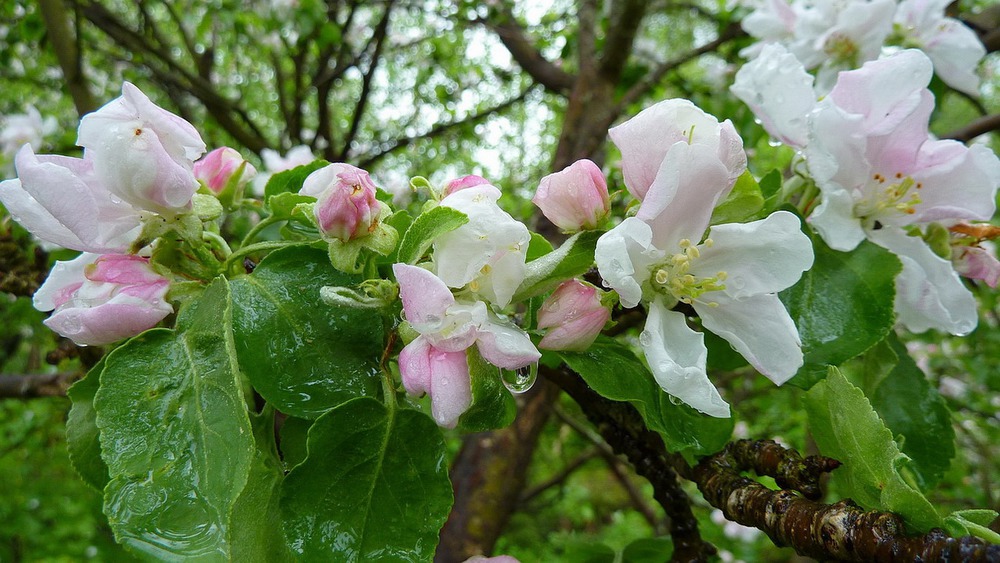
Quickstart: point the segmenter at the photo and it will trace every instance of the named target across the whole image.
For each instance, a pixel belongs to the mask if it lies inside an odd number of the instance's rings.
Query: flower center
[[[896,215],[911,215],[916,213],[916,206],[922,202],[919,192],[924,185],[898,171],[891,179],[879,173],[873,175],[873,187],[868,190],[869,195],[855,206],[855,213],[858,217],[875,221],[880,217]]]
[[[693,245],[689,239],[682,239],[678,245],[681,251],[667,257],[667,261],[652,269],[651,285],[655,291],[672,297],[678,301],[688,304],[692,304],[697,301],[702,301],[701,296],[710,292],[724,290],[727,273],[722,270],[712,277],[698,277],[690,272],[693,261],[700,257],[700,252],[697,246]],[[712,239],[705,239],[705,247],[711,247],[713,243]],[[707,302],[707,306],[717,306],[717,302]]]
[[[830,56],[834,63],[856,66],[859,48],[857,44],[848,36],[838,33],[834,33],[828,37],[824,43],[823,48],[824,52]]]

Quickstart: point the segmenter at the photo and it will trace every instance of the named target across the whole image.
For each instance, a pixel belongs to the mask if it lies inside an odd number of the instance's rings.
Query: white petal
[[[57,261],[43,284],[35,293],[33,297],[33,306],[40,311],[51,311],[66,300],[63,295],[68,287],[77,287],[86,280],[84,273],[85,268],[96,261],[99,255],[85,252],[70,261]]]
[[[708,307],[696,302],[694,306],[702,320],[704,327],[723,338],[761,373],[779,385],[791,378],[803,364],[803,355],[799,335],[789,314],[775,294],[768,294],[739,299],[720,299],[718,307]]]
[[[718,391],[708,378],[706,368],[707,349],[704,344],[704,335],[689,328],[683,313],[668,310],[659,299],[651,303],[644,331],[639,340],[657,383],[668,393],[694,408],[713,417],[726,418],[730,416],[729,406],[721,397]]]
[[[595,250],[595,259],[599,272],[606,284],[619,294],[623,307],[636,307],[642,298],[642,284],[648,280],[650,267],[664,255],[652,246],[652,231],[649,225],[636,217],[629,217],[599,238]]]
[[[821,203],[809,218],[809,223],[820,235],[826,244],[835,250],[846,251],[852,250],[865,239],[865,233],[861,226],[859,219],[854,216],[854,200],[847,191],[831,184],[823,193],[823,199]]]
[[[903,264],[903,269],[896,279],[896,292],[895,307],[899,320],[912,332],[923,332],[931,328],[962,336],[972,331],[977,326],[978,318],[975,298],[964,285],[950,262],[936,255],[921,238],[908,236],[901,228],[885,228],[869,233],[869,239],[897,255]]]
[[[722,270],[727,273],[725,294],[734,299],[741,299],[748,296],[780,291],[796,283],[803,272],[811,267],[813,262],[812,241],[800,230],[801,222],[792,212],[778,211],[764,219],[744,224],[728,224],[712,226],[709,236],[714,244],[710,247],[699,245],[700,257],[692,262],[691,273],[697,277],[712,277]]]
[[[758,57],[746,64],[737,72],[734,83],[730,90],[750,107],[771,135],[794,147],[803,147],[808,139],[807,116],[816,105],[816,95],[813,89],[813,77],[806,72],[801,62],[779,44],[767,44]]]

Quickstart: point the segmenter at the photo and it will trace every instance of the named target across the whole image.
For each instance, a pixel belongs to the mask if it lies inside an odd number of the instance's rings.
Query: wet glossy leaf
[[[288,474],[282,487],[281,506],[283,525],[288,544],[305,561],[375,562],[382,561],[432,561],[439,531],[448,515],[452,502],[452,491],[448,477],[444,445],[441,432],[428,416],[410,409],[390,411],[379,401],[367,397],[345,403],[317,419],[309,433],[307,459]]]
[[[714,209],[710,221],[712,225],[737,222],[743,222],[753,219],[764,206],[764,198],[761,189],[756,180],[749,171],[745,171],[738,179],[728,196]]]
[[[101,492],[109,481],[108,468],[101,456],[101,451],[93,401],[99,387],[99,379],[105,365],[105,359],[103,359],[91,369],[87,376],[73,384],[67,392],[73,404],[68,415],[66,432],[68,449],[71,461],[79,474],[86,482]]]
[[[889,430],[878,416],[861,390],[850,383],[837,368],[830,367],[828,376],[809,391],[805,401],[810,423],[810,428],[822,454],[839,460],[844,464],[832,474],[843,496],[851,498],[864,508],[896,512],[912,527],[922,532],[942,525],[942,519],[921,492],[905,479],[905,472],[901,472],[909,460],[900,451]]]
[[[250,416],[256,445],[246,486],[234,505],[229,535],[233,561],[265,561],[275,563],[294,560],[280,527],[275,523],[280,521],[279,499],[280,485],[285,474],[275,446],[273,410],[268,409],[265,413]]]
[[[568,366],[582,376],[588,385],[603,396],[616,401],[628,401],[640,412],[648,428],[661,434],[668,449],[691,457],[714,453],[723,447],[731,435],[733,424],[732,419],[720,419],[701,414],[685,404],[674,404],[667,393],[662,390],[644,365],[643,361],[622,345],[602,336],[585,352],[563,352],[559,354]]]
[[[469,222],[468,216],[461,212],[450,207],[438,206],[423,213],[416,217],[403,236],[399,246],[397,257],[398,262],[409,264],[417,264],[430,248],[437,237],[448,232],[452,231]]]
[[[314,418],[331,408],[356,397],[375,395],[379,387],[377,377],[382,337],[381,320],[377,312],[327,305],[319,298],[322,286],[353,286],[360,278],[339,272],[332,267],[325,252],[307,247],[292,247],[273,252],[259,264],[252,274],[231,281],[233,305],[233,331],[240,365],[256,390],[279,411],[305,418]]]
[[[499,369],[485,361],[473,346],[467,352],[470,371],[473,402],[470,407],[459,419],[459,426],[465,431],[478,432],[505,427],[513,421],[517,410],[514,398],[502,382]]]
[[[788,310],[798,330],[802,341],[805,364],[789,383],[807,389],[825,376],[828,365],[838,365],[862,353],[883,339],[891,328],[895,319],[893,308],[895,289],[894,279],[901,269],[900,261],[887,250],[864,240],[853,252],[846,253],[835,251],[826,246],[818,236],[813,236],[815,259],[813,267],[805,273],[796,285],[780,293],[780,298]]]
[[[136,337],[108,355],[94,403],[103,454],[111,479],[105,491],[105,512],[118,540],[134,549],[160,559],[197,558],[207,560],[228,560],[232,546],[227,542],[232,508],[247,480],[253,455],[254,445],[229,325],[231,317],[226,280],[219,279],[181,313],[176,330],[154,329]]]

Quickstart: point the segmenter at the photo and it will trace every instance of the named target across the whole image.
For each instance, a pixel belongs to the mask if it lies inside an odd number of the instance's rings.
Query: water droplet
[[[778,147],[782,145],[781,141],[772,137],[773,138],[769,138],[768,143],[769,146],[774,147]]]
[[[746,284],[745,279],[741,276],[737,276],[732,279],[731,283],[735,289],[742,289]]]
[[[652,335],[649,331],[643,330],[639,336],[639,341],[642,346],[649,346],[652,342]]]
[[[515,370],[502,370],[501,373],[502,380],[506,388],[511,392],[517,394],[524,393],[531,389],[537,379],[538,367],[538,363],[533,363],[529,365]]]
[[[684,402],[680,399],[672,395],[668,394],[668,398],[670,402],[674,405],[679,406],[684,404]]]

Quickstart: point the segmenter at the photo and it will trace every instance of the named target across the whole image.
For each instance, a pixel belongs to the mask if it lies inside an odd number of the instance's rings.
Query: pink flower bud
[[[299,193],[317,198],[314,214],[318,225],[324,236],[346,241],[367,236],[377,228],[382,204],[376,200],[376,187],[367,172],[359,168],[344,163],[334,163],[313,172],[306,179]]]
[[[963,246],[954,248],[952,261],[955,269],[960,275],[968,278],[983,280],[990,288],[996,288],[1000,279],[1000,261],[986,249],[976,246]]]
[[[256,169],[237,151],[229,147],[220,147],[210,152],[200,160],[194,163],[194,176],[203,183],[216,194],[220,193],[227,185],[243,163],[246,162],[238,181],[238,185],[244,185],[256,175]]]
[[[605,179],[599,167],[590,160],[581,159],[559,172],[551,174],[543,178],[532,201],[550,221],[564,231],[573,231],[596,228],[601,219],[605,217],[609,210],[609,194]]]
[[[489,184],[491,183],[481,176],[475,175],[466,175],[452,180],[447,183],[444,189],[444,196],[448,196],[455,192],[468,188],[480,185]]]
[[[595,340],[610,318],[610,309],[602,304],[596,287],[574,279],[563,282],[542,305],[538,314],[538,329],[551,329],[540,341],[538,347],[544,349],[582,351],[588,348]]]
[[[73,260],[57,262],[46,281],[34,295],[34,308],[43,311],[55,310],[45,323],[49,328],[81,345],[102,345],[136,335],[154,326],[174,310],[164,299],[171,282],[153,271],[146,258],[130,255],[100,255],[85,253]]]

